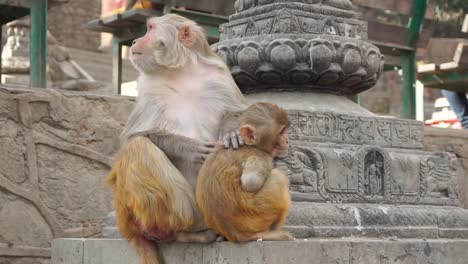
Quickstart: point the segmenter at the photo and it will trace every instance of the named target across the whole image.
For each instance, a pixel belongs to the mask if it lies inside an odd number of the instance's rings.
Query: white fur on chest
[[[191,74],[178,74],[172,78],[165,78],[142,76],[139,80],[139,96],[137,103],[141,106],[137,109],[146,109],[141,115],[137,110],[134,119],[136,120],[132,126],[132,130],[137,132],[155,129],[162,129],[172,133],[185,136],[207,142],[217,141],[220,124],[225,113],[232,111],[239,111],[243,103],[236,92],[235,87],[231,87],[232,83],[219,71],[204,68],[196,70]]]
[[[169,98],[167,107],[164,113],[164,119],[173,121],[171,132],[193,138],[206,140],[208,141],[217,140],[217,128],[219,127],[222,116],[220,113],[224,112],[224,106],[221,104],[203,97],[179,95],[174,95]]]

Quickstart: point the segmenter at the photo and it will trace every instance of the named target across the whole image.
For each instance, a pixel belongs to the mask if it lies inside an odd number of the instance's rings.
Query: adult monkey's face
[[[152,18],[147,21],[147,30],[144,36],[133,41],[130,58],[135,67],[144,73],[151,73],[155,71],[180,67],[185,65],[191,52],[198,52],[194,49],[197,39],[197,34],[201,34],[198,27],[192,22],[180,16],[171,14],[162,17]]]

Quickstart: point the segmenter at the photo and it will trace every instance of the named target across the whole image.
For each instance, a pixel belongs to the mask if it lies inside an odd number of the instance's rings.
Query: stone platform
[[[413,239],[399,240],[395,239],[344,238],[340,239],[313,239],[282,242],[253,242],[242,245],[233,244],[228,242],[219,242],[207,245],[197,244],[164,244],[161,251],[166,264],[206,264],[210,263],[237,264],[285,264],[289,263],[300,264],[320,263],[359,264],[422,263],[447,264],[466,264],[468,257],[468,240],[442,239],[433,240]],[[124,239],[55,239],[52,244],[52,264],[138,264],[139,260],[136,254]]]

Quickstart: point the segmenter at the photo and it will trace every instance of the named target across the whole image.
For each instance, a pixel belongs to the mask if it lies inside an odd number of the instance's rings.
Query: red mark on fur
[[[139,231],[143,233],[143,235],[146,239],[158,242],[165,241],[171,241],[175,240],[175,235],[173,231],[169,231],[163,230],[159,228],[156,226],[152,226],[147,228],[143,228],[140,223],[136,220],[134,222],[135,226]]]

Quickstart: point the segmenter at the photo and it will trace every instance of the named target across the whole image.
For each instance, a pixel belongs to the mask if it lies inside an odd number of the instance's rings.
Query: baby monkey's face
[[[282,108],[275,104],[271,103],[260,102],[252,105],[243,112],[240,117],[241,122],[240,135],[245,144],[248,145],[254,146],[268,153],[273,157],[282,156],[286,154],[289,146],[288,131],[289,122],[288,119],[288,113]]]
[[[288,130],[287,126],[283,126],[279,132],[278,134],[272,155],[274,157],[283,156],[287,154],[288,149],[289,145]]]

